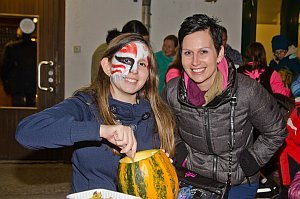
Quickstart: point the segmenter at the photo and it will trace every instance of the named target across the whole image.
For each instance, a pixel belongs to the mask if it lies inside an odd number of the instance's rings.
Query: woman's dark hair
[[[208,30],[211,36],[215,46],[217,53],[218,54],[221,48],[222,42],[222,29],[220,25],[218,25],[219,20],[215,18],[208,17],[207,15],[203,14],[196,14],[194,15],[186,18],[182,24],[178,33],[179,46],[179,50],[181,53],[182,48],[182,44],[184,37],[195,32],[200,31]]]
[[[137,20],[132,20],[128,22],[123,26],[122,31],[122,33],[137,33],[142,35],[143,36],[148,36],[149,34],[149,32],[143,23]]]
[[[179,48],[175,57],[175,58],[171,64],[169,65],[168,70],[172,68],[176,68],[182,71],[183,69],[181,58],[182,44],[184,37],[195,32],[208,30],[211,36],[214,43],[214,47],[216,48],[217,53],[219,53],[221,49],[222,41],[222,27],[216,23],[220,22],[217,19],[208,17],[207,15],[201,14],[196,14],[194,15],[186,18],[182,24],[178,33]]]
[[[225,33],[227,36],[227,29],[223,26],[221,26],[222,33]]]
[[[266,52],[264,47],[263,44],[262,44],[258,42],[253,42],[247,47],[244,58],[244,66],[249,69],[253,70],[254,69],[259,69],[259,70],[264,68],[267,67]]]

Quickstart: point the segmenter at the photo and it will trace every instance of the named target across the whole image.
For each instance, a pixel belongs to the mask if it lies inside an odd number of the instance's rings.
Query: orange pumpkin
[[[128,156],[120,160],[118,175],[118,186],[120,191],[127,194],[132,195],[138,196],[144,199],[173,199],[177,198],[179,188],[177,175],[174,167],[171,163],[170,160],[162,150],[156,149],[151,149],[153,150],[148,150],[137,152],[133,162]]]

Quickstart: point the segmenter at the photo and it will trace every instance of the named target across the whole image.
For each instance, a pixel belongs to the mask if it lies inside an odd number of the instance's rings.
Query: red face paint
[[[113,77],[118,76],[120,76],[125,77],[129,72],[133,71],[138,70],[138,67],[142,66],[146,65],[141,63],[147,61],[146,67],[149,67],[149,64],[150,60],[148,48],[143,43],[139,42],[131,42],[120,49],[114,56],[112,60],[112,71]]]

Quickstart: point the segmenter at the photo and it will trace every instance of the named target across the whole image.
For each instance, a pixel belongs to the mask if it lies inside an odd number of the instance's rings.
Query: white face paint
[[[137,41],[130,43],[126,45],[116,53],[112,59],[112,78],[116,79],[117,78],[125,78],[128,74],[130,72],[136,72],[138,69],[138,67],[145,67],[144,62],[143,61],[147,60],[148,65],[146,67],[149,67],[149,59],[150,61],[148,48],[142,43]]]

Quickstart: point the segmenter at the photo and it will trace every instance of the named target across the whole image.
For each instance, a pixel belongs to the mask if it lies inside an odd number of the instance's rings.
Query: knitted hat
[[[300,76],[299,76],[292,82],[291,87],[291,89],[293,96],[298,97],[300,97]]]
[[[272,44],[272,48],[273,52],[274,52],[279,49],[284,50],[288,50],[288,47],[287,40],[284,36],[280,35],[277,35],[273,37],[271,42]]]

